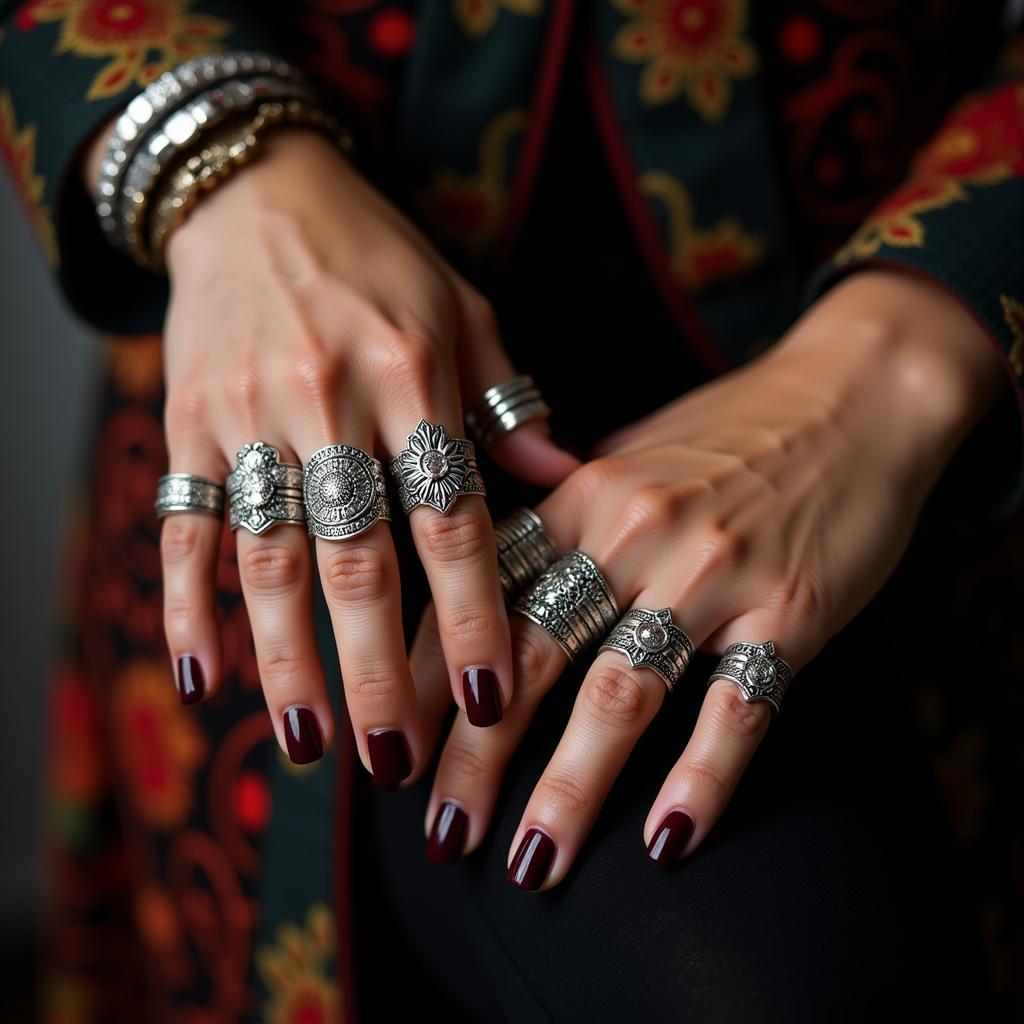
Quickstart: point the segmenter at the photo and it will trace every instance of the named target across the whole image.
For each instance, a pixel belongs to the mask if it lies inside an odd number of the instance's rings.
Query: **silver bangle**
[[[466,422],[481,445],[486,446],[499,436],[510,432],[527,421],[550,416],[551,410],[538,389],[532,377],[528,375],[518,375],[489,388],[475,407],[466,414]]]

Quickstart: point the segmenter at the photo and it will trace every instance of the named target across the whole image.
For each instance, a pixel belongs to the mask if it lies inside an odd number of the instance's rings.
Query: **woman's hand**
[[[732,642],[772,642],[796,672],[876,594],[902,555],[925,498],[958,445],[998,394],[1003,372],[994,347],[959,302],[931,283],[897,272],[866,269],[839,283],[769,352],[613,436],[536,509],[560,554],[579,547],[601,567],[623,614],[629,607],[667,608],[698,648],[720,655]],[[532,795],[508,853],[511,882],[527,889],[551,888],[565,877],[625,760],[667,695],[660,677],[608,650],[596,656],[581,686],[566,731]],[[500,726],[474,731],[459,714],[442,753],[425,819],[429,857],[445,860],[476,848],[484,836],[506,766],[539,704],[567,666],[566,656],[548,633],[521,615],[512,618],[516,692]],[[720,679],[710,686],[690,740],[653,803],[642,835],[651,858],[666,864],[696,849],[719,817],[770,722],[770,705],[745,702],[737,685]],[[413,650],[414,672],[425,675],[436,671],[430,609]],[[676,687],[704,685],[685,674]]]
[[[309,129],[282,128],[268,135],[259,159],[208,195],[168,240],[166,255],[172,289],[165,329],[166,427],[171,469],[223,481],[242,445],[260,439],[278,448],[282,462],[305,463],[318,448],[334,442],[357,446],[387,461],[402,450],[421,417],[443,425],[452,437],[464,436],[462,404],[513,373],[487,303],[443,261],[416,229],[357,173],[329,141]],[[391,526],[381,521],[356,538],[316,542],[318,569],[336,635],[347,702],[361,759],[381,787],[394,787],[428,754],[403,640],[398,567],[390,529],[404,529],[400,507]],[[279,525],[258,536],[237,531],[238,563],[264,692],[279,743],[298,762],[316,759],[333,740],[333,722],[312,621],[313,565],[306,529],[299,525]],[[482,496],[461,496],[446,516],[425,505],[412,510],[410,525],[437,607],[449,691],[465,712],[464,691],[482,696],[467,709],[476,725],[493,724],[512,695],[511,650],[491,522]],[[167,639],[185,700],[211,694],[220,683],[222,659],[215,609],[214,578],[221,524],[208,516],[178,513],[164,519],[161,538]],[[525,480],[550,484],[578,465],[535,424],[508,437],[492,454]]]

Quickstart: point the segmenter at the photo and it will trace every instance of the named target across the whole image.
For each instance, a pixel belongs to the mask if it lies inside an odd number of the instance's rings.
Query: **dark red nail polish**
[[[653,836],[648,848],[648,855],[659,864],[669,866],[678,861],[681,853],[693,831],[694,825],[692,818],[683,811],[673,810],[666,815]]]
[[[434,821],[430,838],[426,851],[426,857],[436,863],[450,863],[461,856],[468,825],[468,816],[462,808],[449,801],[445,801],[440,807]]]
[[[524,836],[508,870],[507,877],[514,885],[527,890],[537,890],[543,884],[555,855],[556,847],[551,837],[535,828],[530,828]]]
[[[318,760],[323,754],[324,750],[322,734],[315,715],[309,707],[296,706],[287,709],[284,713],[285,738],[290,759],[297,764],[305,764]]]
[[[372,772],[372,781],[378,789],[396,789],[400,782],[411,773],[411,765],[403,734],[399,729],[378,729],[367,734],[367,742]]]
[[[178,661],[177,685],[182,703],[187,705],[201,701],[205,692],[205,683],[201,664],[198,659],[190,655],[183,655]]]
[[[500,692],[496,675],[490,668],[481,667],[465,669],[462,677],[464,698],[468,720],[473,726],[485,727],[495,724],[502,720],[502,710]]]

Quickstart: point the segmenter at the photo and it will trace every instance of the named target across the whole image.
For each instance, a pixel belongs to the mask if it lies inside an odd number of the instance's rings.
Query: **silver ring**
[[[169,513],[200,511],[222,518],[223,514],[225,490],[221,484],[203,477],[184,473],[162,475],[157,482],[157,496],[154,505],[157,517],[161,518]]]
[[[343,444],[331,444],[321,448],[312,455],[304,467],[303,490],[309,535],[330,539],[347,539],[361,534],[380,520],[390,521],[391,516],[384,473],[381,462],[360,448]]]
[[[666,684],[670,693],[683,674],[693,653],[694,647],[688,635],[673,623],[670,609],[632,608],[623,615],[599,650],[615,650],[625,655],[631,667],[646,667],[658,674]]]
[[[486,446],[501,434],[508,433],[527,421],[550,416],[551,410],[538,389],[532,377],[528,375],[519,375],[497,384],[486,391],[477,405],[466,414],[466,422],[477,438],[480,444]]]
[[[556,549],[544,531],[542,520],[531,509],[520,507],[493,525],[497,546],[500,580],[507,599],[514,598],[557,559]]]
[[[483,481],[478,469],[474,444],[467,439],[451,438],[443,426],[421,419],[413,432],[407,436],[407,447],[390,462],[390,470],[396,481],[403,512],[407,515],[419,504],[429,505],[445,515],[460,495],[486,493]]]
[[[793,678],[793,671],[786,661],[777,655],[772,641],[758,644],[741,642],[730,645],[725,651],[716,669],[709,678],[708,685],[717,679],[727,679],[735,683],[740,689],[744,700],[749,702],[767,701],[777,713],[783,698]]]
[[[620,615],[614,597],[604,576],[591,558],[581,551],[575,550],[563,556],[542,573],[518,598],[512,608],[546,630],[567,654],[570,662],[575,662],[578,656],[602,640],[614,626]]]
[[[246,445],[236,453],[236,465],[227,478],[227,493],[230,500],[230,525],[232,532],[242,526],[256,535],[280,523],[295,523],[307,526],[302,492],[302,467],[296,464],[281,463],[278,449],[264,442],[258,441]]]

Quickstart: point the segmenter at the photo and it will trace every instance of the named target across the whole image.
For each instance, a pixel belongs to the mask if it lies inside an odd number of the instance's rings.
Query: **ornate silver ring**
[[[488,389],[475,407],[466,414],[466,422],[481,444],[486,446],[500,435],[508,433],[527,421],[550,416],[551,410],[538,389],[532,377],[528,375],[518,375]]]
[[[361,534],[379,520],[390,521],[391,516],[383,468],[379,461],[360,448],[343,444],[331,444],[321,448],[310,457],[304,468],[303,489],[307,522],[310,535],[328,539],[347,539]]]
[[[243,446],[237,453],[235,467],[227,477],[227,493],[230,500],[230,526],[233,532],[241,526],[258,535],[276,524],[287,523],[307,525],[302,494],[302,467],[296,464],[281,463],[278,449],[260,440]]]
[[[538,515],[529,508],[520,507],[494,525],[497,548],[500,580],[507,599],[514,598],[555,560],[557,556],[554,546],[544,531],[543,524]]]
[[[407,447],[390,462],[390,470],[395,479],[403,511],[407,516],[417,505],[428,505],[446,515],[459,495],[486,493],[483,481],[478,469],[475,448],[472,442],[466,439],[450,437],[443,426],[421,419],[414,431],[407,438]]]
[[[632,608],[624,614],[599,650],[615,650],[625,655],[631,667],[647,667],[662,677],[670,693],[683,674],[693,653],[694,647],[688,635],[673,623],[670,609]]]
[[[758,644],[741,642],[730,645],[725,651],[716,669],[709,678],[708,685],[720,678],[728,679],[738,685],[744,700],[749,702],[767,701],[777,713],[782,700],[793,678],[793,671],[786,661],[777,655],[772,641]]]
[[[162,475],[157,482],[157,496],[154,505],[157,517],[161,518],[169,513],[201,511],[222,519],[223,514],[225,490],[221,484],[203,477],[184,473]]]
[[[535,580],[518,598],[512,608],[545,629],[563,649],[571,662],[603,639],[614,626],[620,616],[614,596],[603,574],[591,558],[581,551],[574,550],[558,559]]]

